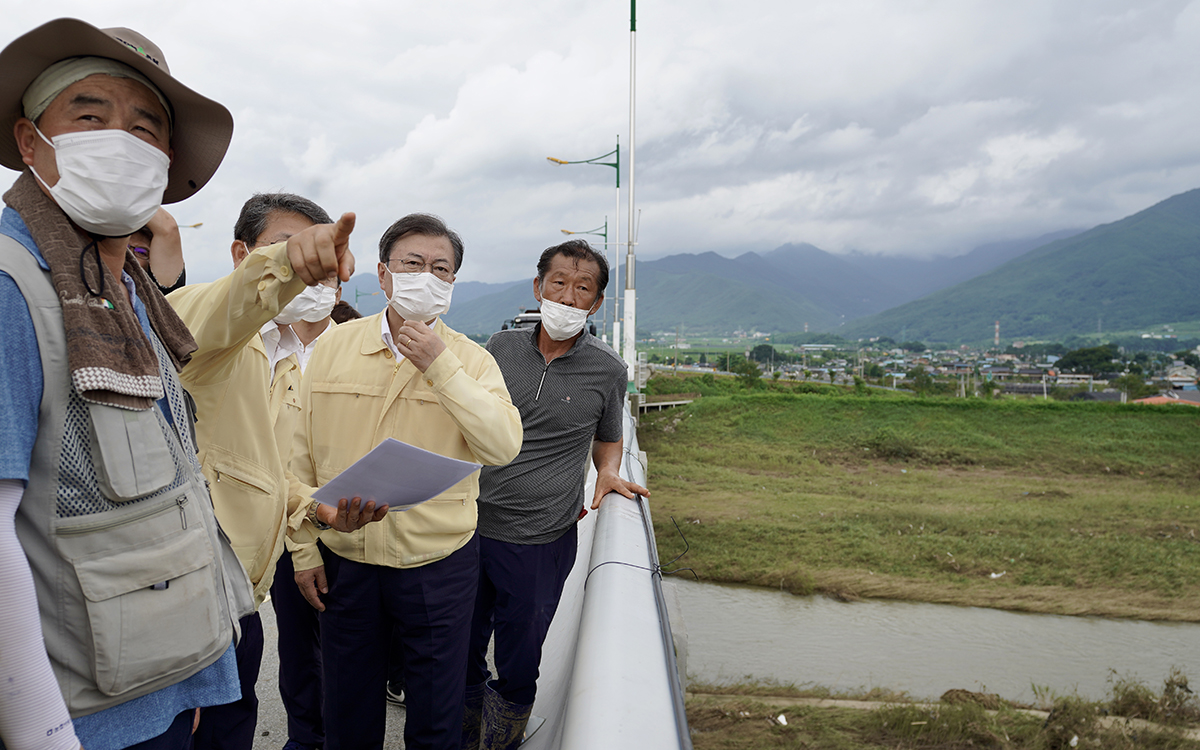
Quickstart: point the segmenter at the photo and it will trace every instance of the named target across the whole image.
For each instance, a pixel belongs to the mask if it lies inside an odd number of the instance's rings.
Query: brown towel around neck
[[[3,197],[4,202],[18,212],[50,268],[52,282],[60,300],[66,333],[71,383],[85,400],[135,410],[149,409],[164,394],[156,352],[142,329],[121,281],[107,269],[90,239],[79,231],[50,197],[45,194],[27,169]],[[198,347],[189,331],[133,257],[127,251],[124,269],[133,279],[152,327],[172,357],[176,370],[181,370]]]

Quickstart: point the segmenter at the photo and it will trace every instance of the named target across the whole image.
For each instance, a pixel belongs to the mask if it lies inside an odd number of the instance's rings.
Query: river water
[[[1173,665],[1200,683],[1200,624],[1155,622],[1018,613],[983,608],[876,600],[846,603],[822,597],[801,597],[767,589],[667,579],[676,587],[688,636],[687,671],[690,679],[717,685],[752,680],[856,692],[876,687],[905,692],[915,699],[935,699],[951,687],[993,693],[1014,701],[1035,702],[1034,685],[1058,695],[1076,694],[1092,701],[1108,697],[1111,670],[1144,683],[1157,693]]]

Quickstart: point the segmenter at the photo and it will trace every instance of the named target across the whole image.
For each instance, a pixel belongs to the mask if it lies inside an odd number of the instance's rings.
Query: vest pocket
[[[197,501],[184,489],[106,513],[58,521],[56,528],[58,549],[73,566],[84,598],[96,686],[105,694],[117,696],[175,673],[184,673],[230,645],[230,633],[213,542]],[[86,633],[78,634],[86,648]]]
[[[91,448],[98,483],[104,495],[114,502],[125,502],[152,494],[166,486],[175,479],[175,465],[159,418],[157,405],[146,410],[134,411],[93,403],[87,403],[93,427]]]

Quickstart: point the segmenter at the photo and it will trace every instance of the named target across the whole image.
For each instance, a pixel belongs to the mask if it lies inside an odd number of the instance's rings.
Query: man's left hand
[[[336,509],[322,503],[317,505],[315,512],[319,520],[329,525],[340,532],[350,532],[355,531],[370,523],[382,520],[388,514],[388,505],[383,505],[376,508],[375,501],[370,501],[363,505],[361,499],[356,497],[352,500],[340,499]]]
[[[163,286],[172,287],[178,280],[185,267],[179,227],[174,217],[164,209],[160,207],[154,216],[149,220],[147,227],[152,235],[147,254],[150,269],[155,279]]]
[[[600,507],[605,496],[611,492],[616,492],[631,500],[636,493],[648,498],[649,490],[633,482],[625,480],[615,473],[600,473],[597,477],[595,493],[591,509],[596,510]]]
[[[396,347],[403,356],[411,361],[423,374],[433,362],[446,348],[445,344],[425,322],[414,322],[406,320],[400,327],[397,333]]]

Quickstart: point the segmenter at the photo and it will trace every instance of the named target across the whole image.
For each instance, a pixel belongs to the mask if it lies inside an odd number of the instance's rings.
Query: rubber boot
[[[532,709],[532,704],[522,705],[511,703],[502,698],[494,689],[494,681],[488,681],[485,685],[485,691],[482,721],[481,750],[514,750],[520,746],[524,739],[524,731]]]
[[[481,727],[486,681],[473,686],[468,686],[465,692],[463,722],[461,738],[461,750],[480,750]]]

